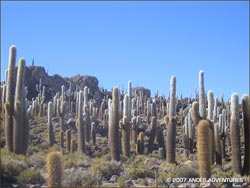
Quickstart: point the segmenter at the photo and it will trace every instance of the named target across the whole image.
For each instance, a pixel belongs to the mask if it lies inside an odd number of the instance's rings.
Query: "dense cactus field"
[[[128,82],[127,94],[114,86],[110,94],[103,94],[100,105],[90,93],[90,89],[86,86],[82,88],[62,85],[61,90],[45,101],[47,88],[43,83],[42,78],[37,86],[38,95],[30,101],[27,97],[27,87],[24,82],[25,64],[24,58],[19,60],[16,74],[16,47],[11,45],[9,55],[9,62],[6,81],[1,83],[1,187],[26,187],[30,188],[63,187],[210,187],[250,187],[250,143],[249,139],[250,129],[250,110],[249,95],[240,96],[236,93],[231,94],[231,100],[218,99],[210,89],[206,94],[204,82],[205,76],[205,70],[197,73],[199,92],[195,98],[177,98],[176,94],[178,90],[178,78],[173,75],[166,83],[170,83],[168,88],[170,92],[168,97],[156,95],[150,98],[142,92],[136,92],[133,88],[132,81]]]

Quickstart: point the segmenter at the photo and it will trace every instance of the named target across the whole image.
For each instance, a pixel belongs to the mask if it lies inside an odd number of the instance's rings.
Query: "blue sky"
[[[1,78],[3,80],[8,61],[8,54],[10,45],[15,44],[17,48],[17,57],[25,57],[27,65],[31,65],[32,56],[35,60],[35,65],[44,66],[50,75],[57,74],[68,77],[76,74],[97,76],[100,85],[110,90],[114,86],[127,86],[127,81],[132,80],[132,86],[143,86],[150,89],[153,95],[158,88],[159,94],[163,92],[167,95],[169,91],[170,76],[176,75],[177,81],[177,95],[194,96],[195,91],[198,87],[198,74],[200,69],[205,71],[205,90],[213,90],[220,99],[222,92],[227,100],[233,92],[238,92],[240,97],[245,93],[249,93],[249,15],[248,2],[182,2],[170,2],[166,1],[154,2],[147,1],[137,2],[83,2],[9,2],[3,1],[1,9],[1,61],[2,65]]]

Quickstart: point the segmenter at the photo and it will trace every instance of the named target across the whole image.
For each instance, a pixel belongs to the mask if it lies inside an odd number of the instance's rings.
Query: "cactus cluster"
[[[11,46],[10,48],[9,61],[7,77],[6,84],[6,98],[4,106],[5,108],[5,116],[4,121],[5,128],[6,144],[9,151],[18,154],[26,154],[28,148],[29,136],[29,123],[27,115],[26,102],[25,88],[24,84],[25,68],[25,61],[22,57],[19,61],[17,75],[15,75],[15,71],[16,51],[16,46]],[[16,86],[14,89],[15,81],[16,77]]]
[[[212,90],[205,92],[204,77],[204,71],[199,71],[199,92],[193,100],[190,96],[187,100],[178,99],[176,91],[176,77],[172,76],[170,80],[169,98],[156,92],[154,98],[146,95],[132,87],[132,82],[128,81],[127,93],[122,90],[121,95],[117,87],[112,88],[112,94],[103,92],[103,98],[94,97],[90,87],[78,85],[73,82],[61,86],[61,90],[49,99],[46,93],[50,90],[43,85],[45,80],[40,79],[36,87],[38,96],[30,101],[26,100],[27,90],[24,83],[25,69],[25,60],[20,58],[16,74],[15,68],[16,56],[16,47],[11,45],[8,69],[6,76],[6,82],[1,87],[1,107],[3,104],[2,115],[7,150],[19,154],[27,154],[29,139],[29,119],[36,121],[41,120],[47,123],[45,127],[48,147],[48,151],[52,151],[56,148],[62,152],[50,152],[46,160],[48,175],[48,187],[62,187],[62,176],[63,170],[62,155],[70,155],[77,151],[80,156],[98,156],[104,153],[114,161],[130,160],[137,159],[137,155],[145,155],[153,157],[157,154],[160,159],[170,163],[178,164],[178,151],[182,151],[190,161],[197,154],[198,158],[200,178],[210,178],[212,165],[224,165],[230,160],[235,175],[250,175],[250,142],[249,138],[250,130],[250,104],[248,95],[243,95],[241,105],[237,93],[233,93],[230,101],[224,101],[223,97],[219,100],[214,94]],[[103,140],[100,136],[107,137],[108,141]],[[54,121],[59,121],[59,127]],[[183,137],[183,142],[177,139]],[[244,151],[241,149],[244,141]],[[72,118],[66,123],[67,118]],[[105,149],[105,144],[109,145]]]

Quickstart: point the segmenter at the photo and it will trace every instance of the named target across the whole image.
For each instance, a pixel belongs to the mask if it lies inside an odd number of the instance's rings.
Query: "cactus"
[[[66,101],[61,101],[63,100],[59,99],[57,101],[57,113],[59,117],[60,126],[60,130],[63,131],[64,129],[64,116],[66,112]],[[62,96],[61,98],[63,98]]]
[[[210,141],[210,152],[211,162],[213,165],[214,161],[214,155],[215,151],[214,144],[214,126],[212,120],[213,122],[213,116],[214,102],[214,98],[213,91],[209,90],[207,94],[208,106],[208,114],[207,119],[210,120],[210,127],[209,131]]]
[[[50,188],[61,187],[62,180],[63,176],[63,170],[62,157],[60,153],[58,152],[50,152],[48,155],[47,159],[46,164],[48,175],[48,187]]]
[[[126,116],[124,116],[120,125],[121,125],[122,135],[122,154],[128,157],[130,157],[130,127],[128,119]]]
[[[232,156],[233,168],[234,174],[241,174],[242,172],[241,161],[240,142],[240,135],[239,116],[239,102],[238,95],[237,93],[233,93],[231,97],[231,110],[230,127],[230,131],[231,143],[232,149],[231,147],[232,152]]]
[[[21,58],[19,62],[17,76],[16,91],[15,95],[14,110],[13,132],[13,151],[17,154],[26,154],[28,146],[29,130],[29,125],[26,108],[25,99],[24,81],[25,69],[25,60]]]
[[[130,101],[132,97],[132,87],[131,89],[132,82],[130,81],[128,81],[128,94]]]
[[[209,124],[211,123],[207,120],[201,120],[198,125],[198,144],[197,142],[198,148],[197,146],[198,152],[199,170],[199,174],[200,178],[205,178],[207,179],[211,177],[211,165],[210,148],[210,144],[209,138],[210,140],[209,133]]]
[[[83,98],[84,101],[83,106],[88,106],[88,87],[86,86],[85,85],[83,93],[84,99]]]
[[[92,122],[91,125],[91,135],[92,143],[95,147],[96,143],[96,127],[95,122]]]
[[[42,89],[42,95],[40,96],[39,111],[39,117],[43,117],[44,115],[44,108],[43,108],[45,100],[45,86],[43,86]]]
[[[192,104],[191,112],[191,116],[195,126],[198,125],[199,120],[200,122],[199,107],[199,103],[196,101],[195,100]]]
[[[15,45],[10,47],[9,58],[8,71],[7,75],[6,86],[6,101],[4,105],[5,111],[5,119],[4,117],[5,123],[5,133],[7,149],[11,152],[13,151],[13,125],[14,105],[14,93],[15,75],[15,71],[16,53],[16,49]]]
[[[131,141],[134,143],[138,142],[137,141],[137,137],[139,122],[140,121],[139,118],[140,118],[138,115],[137,117],[133,117],[131,121],[132,121],[132,125],[131,129],[132,127],[131,137]]]
[[[202,119],[206,119],[206,105],[205,94],[204,79],[204,71],[201,70],[199,73],[199,112],[200,116]]]
[[[195,128],[192,123],[191,112],[192,110],[190,109],[188,113],[187,121],[188,127],[188,146],[190,153],[193,153],[194,142],[195,138]]]
[[[176,90],[176,77],[174,76],[171,77],[170,86],[170,96],[169,115],[169,123],[167,127],[167,133],[166,154],[166,158],[167,162],[171,163],[175,163],[175,157],[176,147],[175,149],[176,143],[176,117],[175,119],[176,111]]]
[[[76,123],[77,127],[77,133],[78,147],[78,151],[84,153],[85,141],[85,137],[83,123],[83,112],[82,114],[83,110],[83,93],[81,90],[78,95],[78,108],[77,112],[78,111]]]
[[[49,102],[48,105],[48,135],[49,145],[52,146],[53,146],[54,142],[54,135],[52,123],[52,110],[53,106],[52,102]]]
[[[66,151],[69,152],[71,151],[71,147],[70,149],[71,145],[71,132],[68,128],[68,130],[66,130]]]
[[[63,148],[64,148],[64,133],[61,129],[60,131],[60,147]]]
[[[90,140],[90,131],[91,127],[90,116],[88,106],[85,105],[84,108],[84,113],[83,115],[84,119],[83,123],[84,121],[84,128],[85,138],[85,142],[88,142],[89,144]]]
[[[149,140],[148,145],[148,153],[152,153],[154,144],[155,136],[156,138],[157,126],[157,120],[155,116],[154,116],[152,117],[151,118],[151,131]]]
[[[98,118],[99,120],[103,120],[103,115],[105,111],[105,105],[104,100],[101,104],[99,112],[99,117]]]
[[[140,132],[137,140],[136,150],[137,154],[143,154],[144,152],[144,133],[142,132]]]
[[[250,133],[250,106],[249,99],[248,95],[243,95],[242,100],[243,119],[244,125],[244,141],[245,145],[244,145],[245,150],[244,157],[243,174],[246,175],[250,175],[250,137],[249,139]]]
[[[77,148],[76,147],[76,141],[73,137],[71,140],[70,152],[73,153],[75,152]]]
[[[222,156],[221,145],[220,140],[219,127],[219,123],[215,123],[214,126],[214,132],[215,148],[215,158],[216,164],[222,165]]]
[[[119,139],[120,141],[119,126],[119,91],[117,87],[114,87],[112,93],[112,114],[110,123],[109,138],[109,144],[111,155],[112,160],[120,161],[120,144]]]

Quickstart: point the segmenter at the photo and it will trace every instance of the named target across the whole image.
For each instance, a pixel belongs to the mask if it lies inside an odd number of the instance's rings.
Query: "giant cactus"
[[[199,112],[200,116],[202,119],[206,119],[206,105],[205,94],[204,79],[204,71],[201,70],[199,73]]]
[[[77,148],[78,146],[78,151],[83,153],[84,152],[85,142],[85,137],[83,123],[83,112],[82,114],[83,110],[83,93],[81,90],[78,95],[78,105],[77,103],[78,108],[77,113],[78,111],[76,123],[77,127],[77,139],[78,143]]]
[[[232,152],[232,156],[233,168],[234,174],[240,174],[242,173],[241,160],[240,141],[240,135],[239,116],[239,102],[238,95],[237,93],[233,93],[231,97],[231,112],[230,131],[231,143],[232,149],[231,147]]]
[[[200,121],[199,108],[199,103],[196,101],[195,100],[192,104],[191,112],[191,116],[195,126],[198,125],[199,121]]]
[[[48,126],[48,135],[49,145],[52,146],[53,146],[54,142],[54,135],[52,123],[52,117],[53,111],[52,113],[53,109],[52,110],[53,106],[52,102],[49,102],[48,105],[48,124],[47,122]]]
[[[69,152],[70,152],[71,148],[70,149],[71,145],[71,133],[70,129],[67,129],[66,132],[66,151]]]
[[[166,158],[167,162],[171,163],[175,163],[175,157],[176,147],[175,149],[176,143],[176,116],[175,118],[176,112],[176,77],[174,76],[171,77],[170,86],[170,96],[169,115],[169,123],[167,127],[167,133],[166,154]]]
[[[91,125],[91,135],[92,143],[95,147],[96,143],[96,126],[95,122],[92,122]]]
[[[151,118],[151,131],[149,140],[148,145],[148,153],[152,153],[154,144],[155,136],[156,138],[157,128],[157,120],[155,116],[154,116],[152,117]]]
[[[136,150],[137,154],[143,154],[144,152],[144,136],[143,132],[140,132],[137,140]]]
[[[13,150],[13,125],[14,105],[14,93],[15,75],[15,71],[16,53],[16,49],[15,45],[10,47],[9,58],[8,71],[7,75],[6,86],[6,101],[4,105],[5,109],[5,131],[6,143],[8,150],[12,152]]]
[[[14,107],[13,136],[13,151],[17,154],[26,154],[28,146],[29,130],[29,122],[28,120],[26,107],[25,100],[24,80],[25,70],[25,61],[24,59],[20,59],[18,67],[17,78],[16,87],[15,98]]]
[[[221,144],[220,139],[219,128],[219,124],[218,122],[214,124],[214,131],[215,147],[215,158],[216,164],[222,165],[222,155]]]
[[[120,144],[119,139],[120,141],[119,124],[119,91],[117,87],[114,87],[112,93],[112,114],[110,123],[109,138],[109,144],[111,155],[112,160],[120,161]]]
[[[250,137],[249,139],[250,133],[250,106],[249,99],[248,95],[243,95],[242,100],[242,108],[243,112],[244,132],[244,137],[245,149],[244,158],[243,173],[246,175],[250,175]]]
[[[201,120],[198,125],[198,148],[198,154],[199,168],[199,172],[200,178],[210,178],[211,174],[211,165],[210,148],[210,144],[209,130],[209,126],[210,122],[207,120]]]
[[[214,102],[214,98],[213,91],[211,90],[209,90],[207,94],[208,108],[208,114],[207,118],[210,122],[209,134],[210,138],[210,154],[212,165],[214,162],[214,154],[215,150],[214,145],[214,131],[213,116]]]
[[[122,154],[128,157],[130,157],[130,127],[128,119],[125,115],[122,120],[121,127],[122,125],[121,129],[122,133]]]

